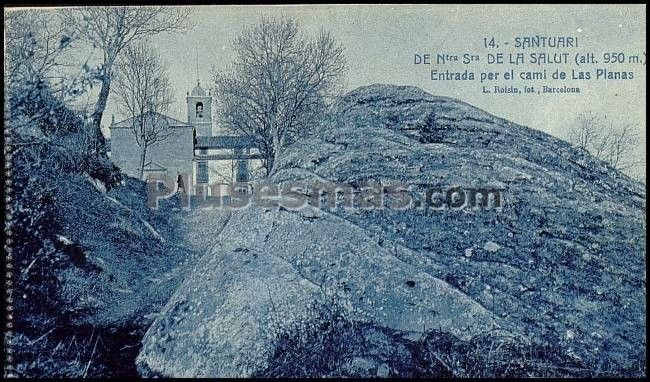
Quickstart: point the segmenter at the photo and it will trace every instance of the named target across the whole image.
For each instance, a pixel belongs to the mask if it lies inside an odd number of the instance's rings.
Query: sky
[[[476,52],[484,56],[483,37],[494,36],[497,41],[508,41],[517,36],[579,36],[580,51],[599,53],[622,52],[644,54],[646,38],[646,6],[594,5],[565,6],[553,5],[470,5],[440,5],[386,6],[368,5],[344,6],[208,6],[192,7],[194,27],[185,33],[156,36],[152,41],[168,65],[172,83],[180,97],[173,110],[179,117],[186,118],[184,95],[195,85],[197,76],[205,86],[210,86],[211,71],[225,69],[234,56],[229,42],[240,33],[243,26],[256,23],[261,16],[292,16],[297,18],[306,34],[315,33],[321,28],[328,30],[346,49],[349,67],[345,90],[375,83],[417,86],[433,94],[458,98],[496,115],[560,137],[580,112],[599,111],[613,121],[630,122],[637,125],[645,143],[646,95],[645,66],[634,66],[635,79],[627,81],[589,81],[580,85],[582,93],[578,95],[542,95],[535,97],[482,94],[478,82],[430,81],[430,67],[413,65],[414,54],[420,52],[458,54]],[[449,69],[463,70],[466,66],[456,64]],[[474,71],[478,72],[486,66],[477,65]],[[529,70],[540,70],[531,65]]]
[[[561,137],[565,136],[567,128],[574,124],[577,114],[589,111],[599,112],[615,123],[633,123],[640,135],[639,152],[645,158],[646,82],[645,65],[613,65],[612,70],[634,71],[634,80],[607,81],[603,80],[571,81],[566,85],[581,87],[581,94],[545,94],[533,96],[482,94],[480,82],[430,81],[430,70],[434,68],[460,71],[467,67],[459,63],[444,67],[413,65],[414,53],[479,54],[484,61],[467,68],[477,73],[487,70],[503,70],[485,63],[485,54],[489,52],[483,45],[483,37],[494,37],[497,42],[513,41],[514,36],[578,36],[579,49],[569,49],[570,52],[594,52],[600,60],[603,52],[621,52],[640,55],[644,59],[646,36],[646,5],[536,5],[396,5],[192,6],[192,26],[187,32],[156,35],[151,41],[166,63],[172,84],[178,97],[170,115],[186,121],[185,94],[195,86],[198,78],[205,87],[210,88],[213,71],[225,70],[235,56],[229,42],[241,33],[243,27],[254,24],[263,16],[291,16],[297,18],[303,31],[310,35],[324,28],[345,46],[349,69],[345,85],[345,91],[376,83],[417,86],[432,94],[458,98],[498,116]],[[119,119],[120,113],[110,99],[103,123],[108,126],[112,113]],[[527,65],[517,70],[541,70],[539,66]],[[520,52],[553,52],[552,49],[533,49]],[[516,51],[500,49],[507,53]]]

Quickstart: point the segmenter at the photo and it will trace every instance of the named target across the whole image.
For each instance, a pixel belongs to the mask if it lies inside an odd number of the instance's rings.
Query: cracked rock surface
[[[432,210],[413,208],[405,210],[328,208],[298,211],[253,207],[233,213],[225,227],[219,229],[215,244],[195,265],[147,332],[137,363],[144,374],[171,376],[249,376],[264,369],[275,348],[271,328],[310,320],[309,304],[335,294],[352,319],[412,336],[433,328],[464,338],[495,330],[510,333],[532,343],[550,345],[590,365],[605,361],[622,369],[645,358],[645,222],[646,188],[567,143],[545,134],[507,121],[451,98],[432,96],[415,87],[374,85],[353,90],[334,104],[335,115],[308,138],[289,146],[270,181],[276,184],[310,184],[327,181],[356,185],[369,181],[414,185],[411,196],[422,195],[428,187],[497,188],[502,190],[501,208]]]

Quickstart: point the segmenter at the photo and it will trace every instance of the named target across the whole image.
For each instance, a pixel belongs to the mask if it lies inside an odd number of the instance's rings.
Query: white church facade
[[[148,148],[143,172],[145,178],[165,176],[175,180],[180,173],[189,192],[193,194],[197,192],[211,194],[218,188],[221,195],[227,194],[228,185],[234,182],[249,182],[251,172],[261,167],[258,151],[246,137],[227,134],[214,127],[212,112],[212,95],[198,83],[186,96],[187,110],[187,123],[169,116],[159,115],[158,121],[167,124],[169,133],[165,139],[155,143]],[[110,126],[111,138],[111,160],[129,176],[138,177],[140,172],[140,147],[136,141],[133,130],[134,122],[132,117],[118,122],[112,121]]]

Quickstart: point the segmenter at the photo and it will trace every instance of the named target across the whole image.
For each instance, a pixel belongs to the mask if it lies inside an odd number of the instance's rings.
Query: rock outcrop
[[[298,211],[254,206],[234,213],[219,235],[218,243],[199,260],[148,331],[137,363],[143,374],[171,376],[251,376],[265,369],[274,353],[278,330],[315,319],[309,305],[335,298],[351,320],[389,329],[411,339],[433,328],[466,339],[487,333],[506,333],[529,343],[551,346],[587,368],[598,366],[613,372],[632,369],[645,359],[645,218],[646,196],[644,187],[565,142],[538,131],[503,120],[457,100],[429,95],[418,88],[375,85],[357,89],[339,99],[333,107],[335,116],[310,137],[289,147],[270,180],[275,184],[309,184],[326,181],[358,186],[366,181],[412,185],[411,196],[416,199],[430,187],[493,188],[502,190],[500,208],[410,209],[306,208]],[[379,375],[391,375],[384,368]]]

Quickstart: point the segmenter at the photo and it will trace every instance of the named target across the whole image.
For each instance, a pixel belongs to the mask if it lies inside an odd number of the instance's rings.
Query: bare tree
[[[119,105],[126,113],[132,122],[132,130],[136,142],[140,148],[140,169],[139,176],[142,180],[146,161],[147,151],[150,146],[166,139],[173,133],[173,129],[169,126],[165,115],[173,101],[173,93],[166,70],[159,55],[146,43],[139,43],[126,48],[119,62],[121,70],[115,79],[114,91]]]
[[[67,32],[65,26],[57,22],[52,13],[40,10],[5,10],[5,82],[10,83],[20,82],[33,84],[35,81],[52,79],[56,76],[54,68],[63,64],[59,60],[73,40],[73,35]]]
[[[78,96],[84,89],[78,87],[79,82],[87,82],[87,76],[71,79],[70,83],[64,83],[60,67],[68,65],[63,62],[74,37],[67,32],[65,27],[59,23],[54,11],[35,9],[10,9],[4,11],[5,21],[5,64],[4,68],[5,90],[5,104],[33,105],[41,102],[39,106],[30,111],[30,118],[22,120],[22,122],[14,121],[8,129],[17,127],[22,128],[33,126],[32,122],[60,112],[64,105],[68,107],[67,90],[75,89]],[[58,124],[49,124],[46,129],[50,133],[56,128],[65,128],[67,120],[57,120]],[[9,107],[8,112],[18,112]]]
[[[102,7],[92,6],[88,7],[67,10],[63,12],[64,22],[78,34],[79,38],[86,42],[94,49],[99,49],[102,54],[102,62],[97,78],[101,83],[101,87],[92,117],[95,133],[103,143],[104,140],[101,131],[101,120],[107,104],[113,75],[114,66],[121,52],[135,42],[160,33],[184,30],[187,26],[186,22],[189,15],[189,9],[173,7]]]
[[[635,126],[626,122],[616,129],[612,129],[609,138],[610,142],[606,159],[612,166],[621,170],[625,171],[638,164],[639,161],[631,157],[632,152],[638,143],[639,137],[635,130]]]
[[[578,147],[587,151],[597,158],[609,164],[616,169],[626,172],[637,166],[642,162],[634,158],[634,151],[638,142],[638,135],[636,132],[635,125],[629,123],[617,124],[607,120],[607,118],[598,114],[591,112],[587,112],[578,115],[575,125],[568,130],[568,138],[571,143]]]
[[[335,41],[329,33],[323,30],[315,36],[308,37],[300,33],[298,23],[292,18],[278,19],[262,18],[259,23],[246,29],[232,43],[236,55],[232,70],[214,74],[215,88],[219,96],[216,102],[224,127],[253,139],[263,158],[263,164],[268,176],[272,171],[284,148],[299,137],[307,129],[318,123],[327,109],[327,105],[340,89],[341,81],[346,70],[346,61],[343,47]]]
[[[575,125],[568,130],[568,135],[569,141],[578,147],[589,151],[591,147],[598,138],[603,129],[603,122],[601,117],[594,113],[590,112],[586,112],[577,116]]]

